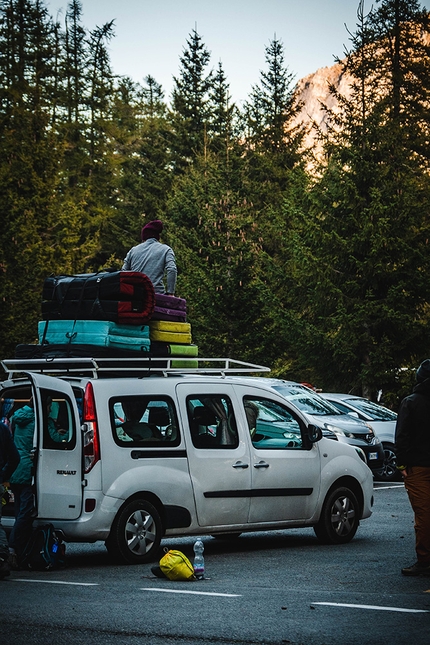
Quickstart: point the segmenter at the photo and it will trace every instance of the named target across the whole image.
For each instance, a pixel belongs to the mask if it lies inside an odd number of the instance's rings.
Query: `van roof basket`
[[[94,378],[113,377],[140,377],[155,374],[166,376],[173,374],[192,374],[221,375],[270,372],[270,368],[229,358],[165,357],[144,357],[140,356],[135,358],[42,358],[20,359],[6,359],[1,362],[3,368],[11,379],[17,374],[29,373],[42,373],[55,376],[90,376]],[[174,366],[180,362],[180,366]]]

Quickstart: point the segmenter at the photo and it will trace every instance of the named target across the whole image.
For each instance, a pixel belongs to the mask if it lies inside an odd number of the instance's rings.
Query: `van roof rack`
[[[6,359],[1,362],[3,369],[12,379],[15,374],[29,373],[43,373],[47,375],[73,375],[78,376],[89,375],[95,378],[110,377],[140,377],[153,374],[161,374],[165,376],[172,374],[193,374],[220,375],[271,372],[270,368],[250,363],[228,358],[172,357],[144,357],[140,356],[135,358],[89,358],[42,358],[20,359]],[[190,363],[190,367],[186,367],[186,363]],[[181,363],[178,368],[175,363]]]

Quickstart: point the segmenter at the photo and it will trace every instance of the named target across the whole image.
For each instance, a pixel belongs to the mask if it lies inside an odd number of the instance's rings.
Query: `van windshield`
[[[337,409],[335,406],[307,388],[301,386],[289,385],[276,385],[272,387],[304,413],[308,413],[317,416],[324,416],[328,415],[335,416],[344,415],[344,413]]]

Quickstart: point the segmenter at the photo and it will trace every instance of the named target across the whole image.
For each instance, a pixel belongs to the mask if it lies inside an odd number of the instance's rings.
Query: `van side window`
[[[232,405],[228,396],[220,395],[200,395],[194,397],[190,395],[187,399],[187,409],[189,425],[193,444],[197,448],[235,449],[238,445],[238,435],[236,423]]]
[[[255,448],[266,449],[301,449],[303,445],[301,431],[301,425],[298,419],[295,418],[289,410],[271,399],[244,397],[243,401],[245,413],[252,442]]]
[[[119,445],[130,447],[135,446],[141,446],[170,447],[179,445],[180,441],[179,427],[173,402],[166,397],[152,397],[140,395],[115,397],[109,401],[112,432],[115,442]]]
[[[76,431],[72,404],[68,397],[62,393],[53,390],[41,389],[42,410],[43,422],[43,448],[59,450],[70,450],[74,448],[76,444]]]

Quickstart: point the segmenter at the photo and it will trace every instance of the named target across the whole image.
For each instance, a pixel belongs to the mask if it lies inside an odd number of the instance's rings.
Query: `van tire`
[[[105,545],[109,553],[116,560],[129,564],[140,564],[156,560],[159,549],[163,531],[161,519],[157,510],[151,503],[144,499],[134,499],[125,505],[118,513],[112,525],[111,531]]]
[[[330,492],[326,498],[322,508],[320,519],[314,527],[314,531],[319,540],[323,543],[328,544],[345,544],[352,540],[359,526],[359,505],[355,494],[349,489],[345,487],[339,487]]]

